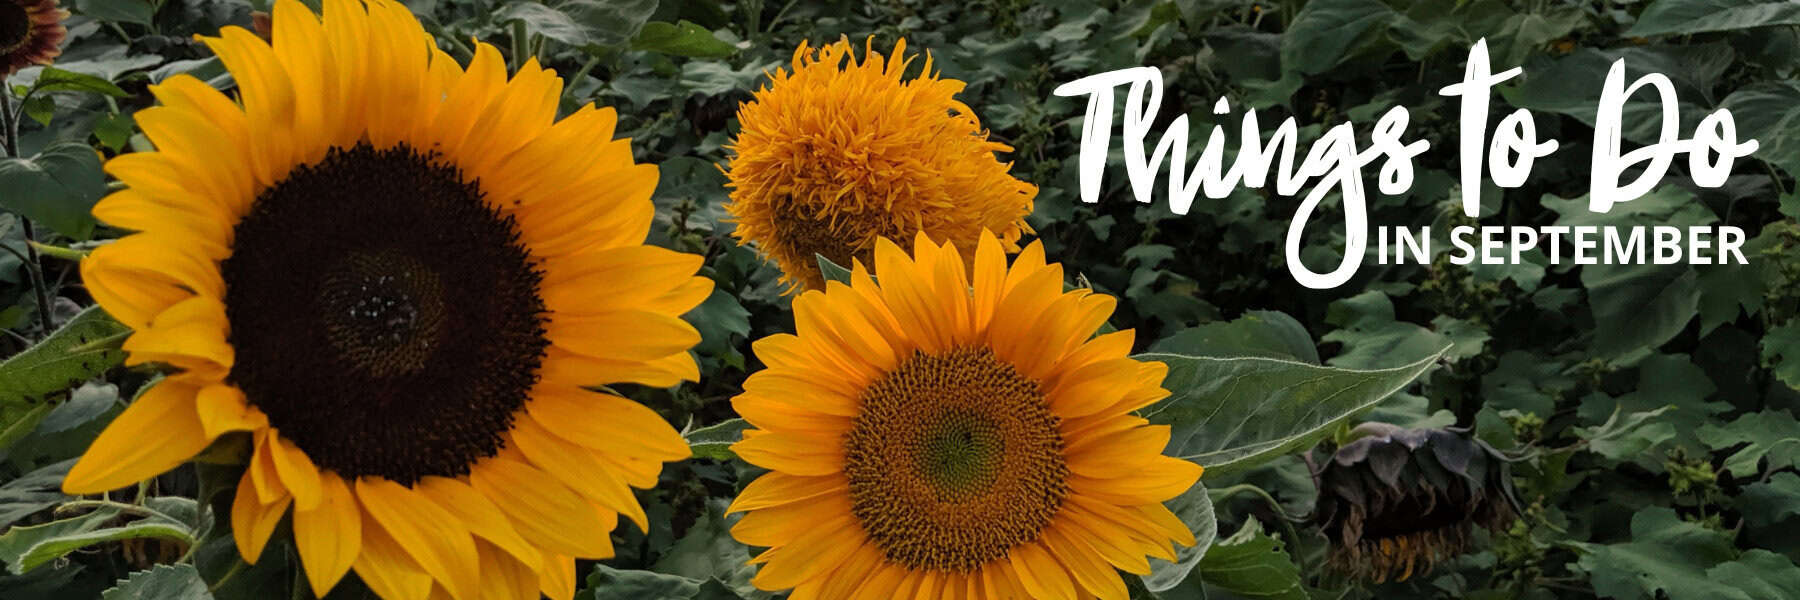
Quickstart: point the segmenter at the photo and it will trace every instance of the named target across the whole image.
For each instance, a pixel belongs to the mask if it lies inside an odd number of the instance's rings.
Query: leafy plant
[[[1141,415],[1175,431],[1168,452],[1205,465],[1203,482],[1169,504],[1201,541],[1132,583],[1137,598],[1771,598],[1800,596],[1800,544],[1784,533],[1800,525],[1800,421],[1800,192],[1800,13],[1792,3],[1745,0],[1417,0],[1049,0],[814,2],[426,0],[410,3],[448,54],[468,61],[471,38],[503,47],[512,66],[536,58],[565,79],[564,113],[590,102],[616,107],[639,161],[661,165],[652,243],[701,255],[718,291],[686,317],[701,331],[699,383],[616,390],[653,407],[685,433],[696,457],[668,467],[656,489],[638,492],[652,526],[614,531],[615,559],[580,564],[581,598],[770,598],[749,584],[751,550],[732,541],[725,506],[757,473],[728,451],[743,429],[728,401],[759,365],[748,342],[794,327],[774,266],[734,240],[720,165],[729,161],[735,111],[804,40],[865,39],[931,50],[933,67],[968,84],[959,96],[1012,151],[1013,174],[1040,187],[1030,224],[1072,281],[1121,299],[1110,327],[1135,329],[1140,357],[1168,363],[1170,397]],[[71,2],[70,39],[55,66],[27,68],[0,83],[0,249],[0,516],[0,595],[9,598],[307,598],[293,548],[277,539],[254,567],[239,561],[224,514],[243,448],[222,442],[205,459],[107,498],[66,498],[56,488],[69,463],[155,372],[120,366],[122,327],[97,310],[76,269],[86,250],[121,234],[88,214],[109,188],[104,159],[149,148],[132,115],[154,103],[146,87],[183,72],[226,90],[233,81],[193,34],[251,25],[264,0],[83,0]],[[1282,244],[1299,199],[1250,188],[1198,203],[1186,216],[1133,200],[1118,156],[1110,157],[1097,204],[1078,200],[1082,104],[1050,91],[1081,76],[1145,64],[1160,68],[1166,87],[1155,131],[1178,114],[1237,136],[1237,116],[1210,110],[1220,97],[1268,122],[1295,117],[1302,146],[1345,120],[1364,127],[1389,106],[1406,106],[1415,119],[1407,137],[1429,141],[1407,193],[1370,197],[1371,224],[1433,228],[1433,256],[1423,264],[1365,264],[1355,280],[1334,290],[1304,289],[1288,275]],[[1398,582],[1355,581],[1323,570],[1328,537],[1305,521],[1318,497],[1314,468],[1367,420],[1409,427],[1465,427],[1508,459],[1520,511],[1507,528],[1478,536],[1470,553]],[[1601,215],[1586,211],[1590,140],[1601,82],[1612,61],[1624,58],[1630,73],[1664,72],[1680,92],[1683,132],[1716,107],[1732,110],[1740,136],[1762,144],[1719,188],[1693,188],[1681,160],[1656,192]],[[1443,235],[1453,225],[1733,225],[1748,233],[1748,265],[1576,265],[1528,252],[1521,265],[1452,265]],[[1462,215],[1455,106],[1437,90],[1461,79],[1468,47],[1485,38],[1498,70],[1521,64],[1524,74],[1498,88],[1493,110],[1532,109],[1539,134],[1564,142],[1520,188],[1485,188],[1479,218]],[[1340,261],[1345,243],[1333,196],[1305,237],[1301,259],[1315,268]],[[1625,138],[1634,145],[1656,139],[1659,109],[1644,94],[1627,104]],[[372,597],[352,583],[331,598]]]

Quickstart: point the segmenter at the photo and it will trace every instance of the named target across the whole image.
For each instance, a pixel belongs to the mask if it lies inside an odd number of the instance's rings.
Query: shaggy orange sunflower
[[[139,396],[92,444],[62,484],[69,494],[91,494],[125,486],[173,468],[228,433],[246,431],[254,449],[233,503],[231,527],[243,559],[256,563],[278,522],[291,513],[294,542],[312,590],[323,597],[351,568],[383,599],[572,597],[575,559],[612,556],[610,533],[622,515],[646,529],[648,519],[629,488],[654,486],[663,463],[689,456],[685,441],[650,408],[592,387],[619,381],[665,386],[698,376],[688,349],[700,336],[680,316],[709,295],[712,282],[695,276],[702,258],[646,245],[657,168],[633,163],[628,141],[614,139],[614,111],[587,106],[558,121],[561,79],[529,60],[510,80],[498,51],[481,43],[466,70],[438,49],[405,6],[391,0],[325,0],[323,21],[297,0],[280,0],[273,12],[274,44],[235,26],[205,40],[237,80],[239,103],[186,75],[150,87],[162,105],[137,112],[136,119],[157,150],[115,157],[105,168],[127,186],[95,206],[96,217],[136,233],[95,250],[82,264],[83,281],[100,305],[135,332],[124,344],[129,364],[161,363],[174,371]]]
[[[62,22],[71,13],[59,8],[56,0],[0,0],[0,80],[28,66],[50,64],[61,54],[60,45],[66,36],[66,29]]]
[[[770,548],[752,560],[763,565],[752,582],[765,590],[794,589],[792,598],[1126,599],[1127,590],[1116,569],[1148,574],[1147,556],[1173,559],[1173,542],[1191,546],[1194,536],[1162,503],[1187,490],[1202,473],[1199,465],[1160,454],[1171,436],[1168,426],[1153,426],[1131,412],[1164,398],[1165,364],[1131,359],[1132,331],[1093,335],[1115,308],[1114,298],[1085,290],[1063,291],[1062,267],[1045,263],[1041,244],[1033,243],[1008,268],[1001,241],[984,232],[978,239],[972,275],[954,244],[936,245],[921,233],[911,259],[891,241],[877,239],[874,253],[879,285],[858,261],[848,286],[834,281],[794,299],[797,335],[775,335],[756,342],[755,353],[769,367],[751,376],[732,405],[753,426],[733,448],[745,461],[772,470],[748,485],[729,510],[748,512],[731,532],[740,542]]]
[[[919,233],[972,248],[982,229],[1000,232],[1000,242],[1009,251],[1017,251],[1016,241],[1030,229],[1022,219],[1031,212],[1037,188],[1007,174],[1011,164],[999,162],[994,155],[1012,148],[990,140],[971,109],[953,97],[966,86],[962,81],[938,78],[927,55],[920,77],[901,80],[912,59],[905,57],[905,40],[897,42],[889,60],[868,47],[860,64],[847,38],[815,50],[804,42],[793,54],[792,72],[777,68],[770,82],[737,112],[742,130],[728,148],[734,151],[728,171],[731,202],[725,207],[737,221],[736,237],[752,243],[778,263],[788,284],[816,290],[824,286],[816,255],[844,266],[857,259],[868,263],[876,239],[906,240]]]

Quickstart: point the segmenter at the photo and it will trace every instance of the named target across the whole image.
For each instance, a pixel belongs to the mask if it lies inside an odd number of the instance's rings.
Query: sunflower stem
[[[17,142],[17,120],[19,116],[14,112],[10,88],[7,86],[5,78],[0,78],[0,142],[4,142],[5,157],[18,157]],[[21,102],[20,111],[24,108]]]
[[[246,564],[243,560],[239,559],[234,564],[220,579],[210,585],[207,591],[213,594],[227,583],[244,568]]]
[[[1283,529],[1283,533],[1289,546],[1291,555],[1304,572],[1306,567],[1299,552],[1300,544],[1300,538],[1285,508],[1265,490],[1258,486],[1248,483],[1243,483],[1224,488],[1210,494],[1215,500],[1215,504],[1227,499],[1239,493],[1249,493],[1258,497],[1265,501],[1280,523]]]
[[[567,81],[564,91],[565,94],[572,94],[576,84],[582,80],[597,64],[600,60],[600,52],[590,53],[588,58],[582,65]]]
[[[523,20],[514,21],[511,37],[512,57],[512,71],[516,72],[519,68],[523,66],[528,45],[526,27]]]
[[[72,248],[50,244],[33,242],[29,245],[38,251],[40,255],[74,262],[78,262],[87,256],[87,252]]]
[[[157,517],[170,518],[166,514],[140,505],[108,500],[77,500],[64,503],[57,508],[58,511],[72,511],[78,509],[97,509],[110,508],[125,513],[143,517]]]
[[[48,336],[53,330],[51,313],[52,309],[47,292],[40,258],[37,250],[33,224],[24,215],[19,215],[21,230],[26,241],[27,257],[25,264],[38,306],[37,311],[43,336]]]
[[[22,233],[27,242],[27,257],[23,262],[30,280],[38,306],[38,315],[43,334],[47,336],[52,331],[51,320],[51,307],[48,301],[42,269],[37,250],[33,245],[36,241],[34,229],[30,220],[23,215],[18,215]],[[18,145],[18,122],[20,115],[15,113],[10,90],[7,86],[5,78],[0,78],[0,141],[4,142],[6,157],[19,158]],[[23,111],[22,103],[18,110]]]

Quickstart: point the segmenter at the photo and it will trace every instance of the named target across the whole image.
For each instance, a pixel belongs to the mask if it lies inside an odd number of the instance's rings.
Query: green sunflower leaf
[[[1213,504],[1204,484],[1196,482],[1188,491],[1165,504],[1195,536],[1197,542],[1192,546],[1176,546],[1176,562],[1165,561],[1154,557],[1150,558],[1151,574],[1142,577],[1146,589],[1153,592],[1167,591],[1181,584],[1208,553],[1217,534],[1217,523]]]
[[[733,459],[736,455],[730,450],[730,446],[741,439],[743,430],[749,428],[749,424],[742,418],[735,418],[719,423],[686,432],[682,435],[690,446],[694,457],[727,460]]]
[[[1631,520],[1632,542],[1611,544],[1567,543],[1583,555],[1574,566],[1589,574],[1596,596],[1626,600],[1650,600],[1664,596],[1672,600],[1742,600],[1787,597],[1800,586],[1800,569],[1785,557],[1762,550],[1740,551],[1731,544],[1731,534],[1681,519],[1671,507],[1649,507],[1637,513]]]
[[[1706,423],[1698,427],[1697,438],[1708,447],[1716,451],[1733,450],[1722,464],[1722,469],[1735,478],[1751,477],[1760,472],[1763,459],[1767,459],[1769,471],[1779,470],[1800,464],[1800,422],[1786,409],[1746,414],[1729,423]]]
[[[130,96],[125,91],[111,82],[94,75],[63,70],[47,66],[38,77],[33,85],[34,92],[83,92],[121,98]]]
[[[197,510],[191,498],[156,498],[151,506],[134,506],[103,502],[88,503],[81,501],[69,503],[65,507],[78,503],[95,509],[84,514],[39,525],[13,527],[0,537],[0,561],[6,562],[11,573],[22,574],[83,548],[108,542],[137,539],[164,539],[191,546],[198,539],[193,524]],[[136,519],[120,525],[113,525],[120,516]]]
[[[22,406],[70,389],[104,372],[124,361],[124,352],[119,348],[130,329],[115,321],[98,306],[92,306],[76,315],[46,339],[0,363],[0,406]]]
[[[104,21],[142,25],[150,25],[155,13],[155,5],[146,0],[77,0],[73,5],[77,12],[92,18]]]
[[[515,2],[499,8],[493,15],[493,21],[502,23],[521,22],[533,33],[574,47],[587,49],[624,46],[634,38],[657,7],[655,0],[625,0],[609,2],[600,2],[593,0],[565,0],[552,6],[533,2]]]
[[[650,22],[645,24],[631,43],[633,50],[644,50],[674,55],[701,58],[718,58],[728,56],[736,52],[736,47],[716,37],[713,32],[695,23],[681,19],[678,23]]]
[[[851,270],[838,264],[821,254],[814,254],[818,263],[824,279],[827,281],[835,281],[848,285],[850,284]]]
[[[1258,521],[1251,519],[1236,533],[1214,545],[1199,563],[1199,576],[1206,584],[1247,599],[1290,600],[1305,600],[1308,596],[1300,576],[1299,567],[1293,561],[1281,541],[1263,531]]]
[[[597,600],[641,600],[646,598],[696,600],[738,600],[742,597],[715,580],[700,580],[643,570],[628,570],[616,569],[603,565],[595,565],[595,569],[589,576],[586,582],[591,591],[582,597]]]
[[[1754,0],[1658,0],[1647,5],[1635,24],[1623,35],[1637,37],[1671,34],[1687,34],[1745,29],[1759,27],[1800,24],[1800,4],[1788,2],[1761,2]]]
[[[89,211],[105,193],[106,186],[99,155],[85,143],[64,141],[51,144],[32,158],[0,158],[0,190],[7,190],[0,197],[0,209],[10,210],[43,224],[63,235],[79,240],[91,238],[96,223]]]
[[[214,598],[196,569],[192,565],[180,564],[176,565],[158,565],[146,570],[133,573],[113,588],[106,590],[100,600],[204,600]]]
[[[0,529],[4,529],[21,519],[60,503],[69,498],[60,492],[60,485],[68,470],[75,461],[71,459],[46,465],[0,485]]]
[[[1170,368],[1163,385],[1173,395],[1142,414],[1153,423],[1172,425],[1172,437],[1166,453],[1204,465],[1207,477],[1241,471],[1311,445],[1327,436],[1332,428],[1403,389],[1443,357],[1451,346],[1447,345],[1416,362],[1387,369],[1355,370],[1266,358],[1212,358],[1150,353],[1136,358],[1165,362]]]

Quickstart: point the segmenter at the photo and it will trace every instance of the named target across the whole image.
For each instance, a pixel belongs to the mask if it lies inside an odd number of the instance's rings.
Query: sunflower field
[[[1487,599],[1754,600],[1800,598],[1800,195],[1800,2],[1750,0],[872,0],[0,0],[0,443],[0,600],[529,599]],[[1237,156],[1246,110],[1306,149],[1350,122],[1360,141],[1393,106],[1410,111],[1411,187],[1368,194],[1367,224],[1432,232],[1424,260],[1396,261],[1345,232],[1351,202],[1333,191],[1316,210],[1271,185],[1235,186],[1173,211],[1160,174],[1138,182],[1130,139],[1086,148],[1096,109],[1064,84],[1137,66],[1159,73],[1145,152],[1171,127],[1188,128],[1173,156]],[[1462,227],[1740,228],[1745,263],[1572,264],[1537,247],[1504,264],[1459,261],[1447,231]],[[1439,91],[1472,73],[1472,47],[1515,75],[1493,88],[1489,123],[1524,108],[1540,138],[1560,140],[1520,184],[1465,191],[1458,100]],[[1725,170],[1674,159],[1660,185],[1609,211],[1588,211],[1598,132],[1616,132],[1629,150],[1690,132],[1718,108],[1758,147]],[[1669,112],[1647,90],[1626,93],[1618,124],[1596,108],[1615,63],[1629,80],[1660,72]],[[1323,290],[1296,281],[1289,260],[1324,269],[1366,253],[1348,282]]]

